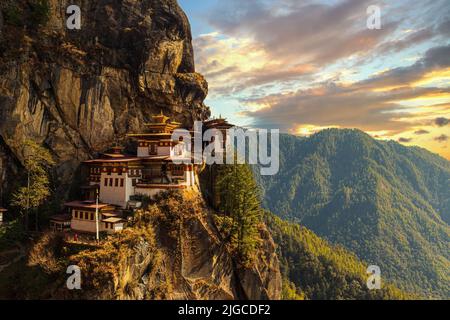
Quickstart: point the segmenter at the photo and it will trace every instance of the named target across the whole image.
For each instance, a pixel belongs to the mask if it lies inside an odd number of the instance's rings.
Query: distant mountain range
[[[410,292],[416,292],[431,298],[450,298],[450,253],[449,249],[450,221],[450,162],[421,148],[403,146],[395,142],[375,140],[361,131],[329,129],[307,138],[285,135],[280,136],[280,172],[274,176],[259,176],[259,170],[255,170],[255,175],[262,188],[264,206],[281,217],[301,224],[333,243],[342,245],[368,263],[380,266],[383,278]]]
[[[416,299],[421,298],[420,295],[407,293],[397,288],[386,281],[382,282],[382,290],[369,290],[367,286],[368,275],[367,270],[368,264],[363,262],[346,249],[339,245],[332,245],[315,234],[310,230],[295,223],[285,221],[269,212],[265,213],[265,221],[274,240],[278,245],[277,251],[280,262],[280,267],[283,278],[283,289],[282,298],[288,300],[304,299],[321,300],[393,300]]]

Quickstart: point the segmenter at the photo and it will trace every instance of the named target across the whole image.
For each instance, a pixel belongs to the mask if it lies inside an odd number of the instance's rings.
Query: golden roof
[[[167,123],[167,122],[170,118],[164,115],[162,111],[161,112],[159,115],[153,116],[152,117],[155,121],[156,123],[163,124]]]

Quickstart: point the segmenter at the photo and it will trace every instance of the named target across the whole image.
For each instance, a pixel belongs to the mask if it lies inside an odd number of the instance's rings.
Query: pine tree
[[[260,240],[258,226],[261,220],[260,194],[249,165],[233,164],[235,165],[222,165],[218,167],[217,176],[217,190],[219,197],[219,208],[222,213],[231,218],[232,221],[228,239],[231,244],[236,247],[241,263],[245,265],[250,263],[259,241]]]

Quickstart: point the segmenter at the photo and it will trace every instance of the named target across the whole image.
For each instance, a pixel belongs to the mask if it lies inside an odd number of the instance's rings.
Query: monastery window
[[[118,187],[119,185],[119,180],[117,177],[115,180],[115,187]]]
[[[74,211],[74,218],[78,219],[78,211]]]
[[[108,178],[105,178],[104,182],[104,186],[107,187],[108,185]]]
[[[174,165],[172,169],[172,174],[175,176],[183,176],[184,174],[184,166],[182,165]]]
[[[93,221],[94,219],[94,213],[91,213],[90,216],[90,220]]]
[[[112,187],[113,185],[113,178],[110,178],[109,182],[109,186]]]
[[[122,179],[124,178],[120,179],[120,187],[124,187],[124,179]]]
[[[132,179],[132,186],[135,187],[137,183],[137,180],[136,179]]]

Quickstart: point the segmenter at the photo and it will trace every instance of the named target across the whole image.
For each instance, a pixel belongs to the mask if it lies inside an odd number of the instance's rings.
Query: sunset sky
[[[324,128],[358,128],[380,139],[392,139],[404,144],[421,146],[450,159],[450,0],[397,1],[335,0],[179,0],[192,25],[197,71],[203,74],[209,82],[210,92],[207,101],[215,116],[223,115],[232,123],[248,127],[277,128],[284,132],[302,135],[308,135]],[[381,9],[381,30],[367,29],[367,8],[371,5],[379,5]]]

